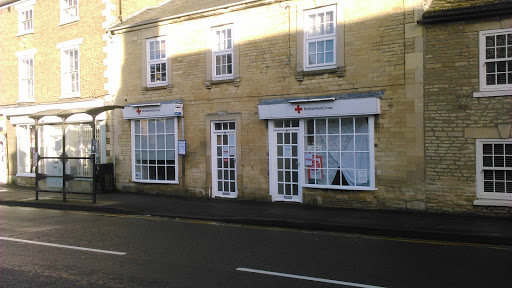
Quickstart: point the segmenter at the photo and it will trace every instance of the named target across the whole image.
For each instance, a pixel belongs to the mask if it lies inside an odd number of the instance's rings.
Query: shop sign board
[[[357,99],[346,99],[330,101],[310,102],[295,102],[274,104],[262,105],[263,104],[258,105],[259,115],[259,119],[278,119],[301,118],[326,117],[343,116],[371,115],[376,114],[380,114],[380,98],[359,98]]]

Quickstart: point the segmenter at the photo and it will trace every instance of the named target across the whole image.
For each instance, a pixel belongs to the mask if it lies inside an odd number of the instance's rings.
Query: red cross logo
[[[298,112],[299,115],[302,109],[303,110],[303,108],[301,108],[298,104],[297,106],[294,110]]]
[[[140,115],[141,111],[142,112],[139,108],[135,111]]]

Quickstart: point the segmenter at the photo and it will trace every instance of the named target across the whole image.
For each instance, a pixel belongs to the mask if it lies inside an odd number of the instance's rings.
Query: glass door
[[[212,123],[212,186],[214,197],[237,198],[236,152],[235,121],[232,122],[216,122]]]
[[[270,163],[271,167],[270,188],[270,192],[274,201],[281,201],[302,202],[302,189],[299,180],[300,169],[299,150],[301,137],[299,137],[299,120],[275,120],[271,130],[271,148]]]

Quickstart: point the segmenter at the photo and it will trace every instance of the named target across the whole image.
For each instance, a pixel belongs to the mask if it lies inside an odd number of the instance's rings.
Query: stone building
[[[36,160],[37,156],[57,157],[61,155],[63,142],[60,124],[45,126],[39,130],[39,146],[36,150],[34,120],[28,117],[34,113],[56,109],[92,108],[104,106],[112,102],[111,95],[107,94],[106,52],[110,36],[105,32],[109,26],[122,21],[124,16],[133,14],[147,5],[155,5],[157,1],[104,1],[54,0],[50,1],[34,0],[7,1],[3,0],[0,3],[0,135],[0,182],[16,183],[20,185],[34,185]],[[77,115],[67,127],[66,145],[73,147],[66,152],[72,157],[89,156],[91,147],[92,127],[83,123],[92,120],[83,115]],[[97,158],[102,162],[113,162],[112,131],[108,128],[107,117],[104,113],[97,118],[97,127],[100,152]],[[89,177],[93,169],[87,160],[76,160],[67,162],[66,170],[76,177]],[[58,176],[63,168],[61,161],[46,160],[39,163],[41,172]],[[57,189],[62,180],[55,179],[46,181],[46,185]],[[48,124],[60,119],[40,119]]]
[[[334,207],[345,207],[424,210],[428,208],[425,186],[423,115],[423,26],[417,23],[423,11],[423,0],[383,0],[343,1],[212,0],[200,1],[171,1],[138,14],[110,28],[112,42],[108,50],[108,94],[113,96],[113,103],[126,108],[115,111],[113,136],[117,188],[126,191],[198,196],[295,202]]]
[[[477,1],[432,1],[419,23],[424,24],[425,66],[425,131],[426,209],[470,213],[479,213],[509,215],[512,211],[512,50],[512,1],[479,0]]]

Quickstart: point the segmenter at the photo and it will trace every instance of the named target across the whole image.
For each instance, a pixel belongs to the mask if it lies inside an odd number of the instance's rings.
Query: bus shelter
[[[96,203],[96,196],[98,188],[98,179],[102,176],[97,174],[99,166],[97,160],[99,151],[97,135],[97,118],[101,113],[123,107],[115,105],[90,108],[84,108],[49,110],[38,112],[28,116],[35,120],[35,147],[32,158],[35,163],[35,199],[39,200],[39,192],[61,193],[63,202],[67,200],[67,194],[84,194],[92,196],[93,203]]]

